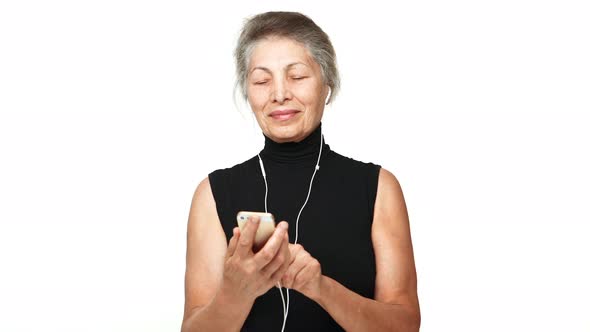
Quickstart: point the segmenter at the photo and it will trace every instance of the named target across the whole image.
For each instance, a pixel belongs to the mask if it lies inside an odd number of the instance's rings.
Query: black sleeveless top
[[[375,260],[371,237],[371,229],[380,165],[361,162],[341,155],[331,150],[324,140],[319,169],[315,176],[309,199],[299,219],[298,242],[321,264],[322,274],[330,277],[349,289],[367,298],[374,298],[374,285],[376,273]],[[310,182],[319,153],[321,123],[312,133],[300,142],[276,143],[265,135],[265,145],[260,154],[263,161],[268,183],[268,212],[273,213],[277,223],[284,220],[288,222],[290,243],[294,243],[297,215],[307,196]],[[230,168],[216,170],[208,175],[218,214],[228,241],[232,236],[232,228],[237,226],[236,215],[239,210],[264,211],[265,186],[257,155],[252,158]],[[285,331],[344,331],[320,305],[292,289],[289,291],[290,303]],[[280,291],[273,286],[268,292],[257,298],[241,330],[248,332],[280,332],[283,321],[283,309]]]

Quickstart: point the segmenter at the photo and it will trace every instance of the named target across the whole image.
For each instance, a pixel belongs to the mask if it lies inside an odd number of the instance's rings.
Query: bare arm
[[[381,169],[379,180],[372,231],[372,237],[375,254],[377,271],[375,287],[375,299],[366,298],[348,289],[336,281],[326,276],[321,276],[319,296],[315,299],[346,331],[418,331],[420,326],[420,312],[418,299],[415,266],[407,211],[400,185],[394,175],[385,169]]]
[[[209,181],[206,177],[196,189],[191,206],[188,223],[185,283],[185,305],[182,332],[199,331],[239,331],[252,307],[253,301],[246,299],[237,299],[235,293],[221,287],[223,274],[224,259],[227,249],[226,239],[217,212]]]

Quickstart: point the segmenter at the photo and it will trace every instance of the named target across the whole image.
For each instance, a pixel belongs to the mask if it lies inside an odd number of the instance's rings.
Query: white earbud
[[[329,100],[331,96],[331,89],[332,88],[328,87],[329,88],[329,92],[326,99],[325,104],[327,105]]]

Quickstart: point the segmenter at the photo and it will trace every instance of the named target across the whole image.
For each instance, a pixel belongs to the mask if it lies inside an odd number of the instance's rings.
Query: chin
[[[283,142],[288,142],[293,141],[299,137],[301,133],[297,124],[286,124],[284,125],[280,125],[272,126],[270,132],[275,140]]]

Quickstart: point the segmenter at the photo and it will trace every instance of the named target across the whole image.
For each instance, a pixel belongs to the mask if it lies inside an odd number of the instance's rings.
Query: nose
[[[276,103],[283,104],[286,100],[290,100],[292,97],[290,90],[287,83],[285,81],[281,80],[275,80],[273,93],[272,96],[273,102],[278,102]]]

